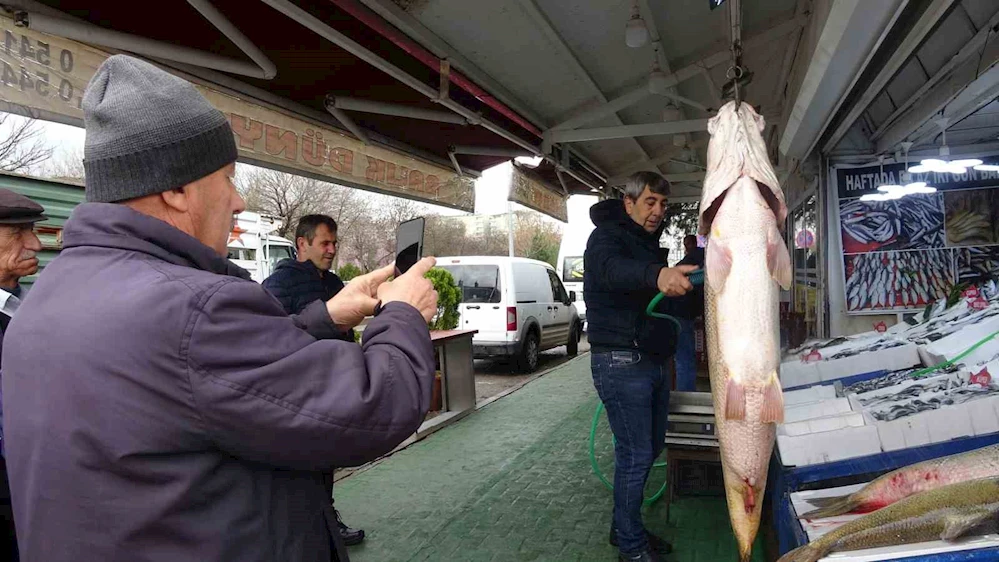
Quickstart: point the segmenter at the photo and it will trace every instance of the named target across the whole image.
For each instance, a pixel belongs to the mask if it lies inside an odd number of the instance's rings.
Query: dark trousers
[[[610,425],[616,441],[615,448],[614,501],[613,520],[617,533],[619,551],[626,555],[639,553],[649,547],[641,515],[645,484],[654,461],[663,452],[667,422],[670,382],[665,369],[665,361],[640,352],[623,350],[591,353],[591,368],[595,387],[605,407]]]
[[[9,486],[5,460],[0,456],[0,523],[3,527],[0,531],[0,551],[4,558],[17,562],[19,558]]]
[[[334,482],[334,472],[323,473],[323,480],[326,496],[329,502],[325,507],[326,511],[325,516],[330,537],[332,556],[332,562],[349,562],[349,557],[338,526],[332,497]]]

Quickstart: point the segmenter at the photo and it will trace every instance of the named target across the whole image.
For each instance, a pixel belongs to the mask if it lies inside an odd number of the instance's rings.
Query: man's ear
[[[190,203],[188,197],[188,193],[183,186],[175,189],[163,192],[160,195],[165,204],[172,210],[181,213],[187,213],[190,207]]]

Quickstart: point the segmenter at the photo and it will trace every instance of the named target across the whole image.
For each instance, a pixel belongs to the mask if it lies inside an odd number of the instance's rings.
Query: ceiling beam
[[[875,2],[856,0],[839,0],[831,3],[828,15],[821,27],[816,46],[808,64],[807,70],[780,138],[779,152],[786,157],[804,159],[813,149],[848,94],[851,90],[899,15],[908,0],[886,0]]]
[[[657,155],[650,159],[636,161],[622,167],[616,171],[614,175],[607,179],[608,184],[619,184],[629,176],[640,171],[651,170],[657,169],[661,165],[665,164],[673,160],[676,155],[688,149],[692,151],[708,145],[708,138],[701,138],[684,147],[674,146],[668,146],[662,154]]]
[[[643,79],[641,83],[635,86],[608,103],[584,111],[552,127],[552,131],[576,128],[635,104],[651,95],[648,87],[647,80]],[[705,70],[729,61],[731,57],[731,51],[726,47],[702,56],[692,63],[668,75],[666,83],[667,87],[673,87],[700,74]],[[808,20],[807,15],[790,18],[749,36],[744,43],[744,50],[760,48],[806,25]]]
[[[853,125],[883,91],[921,45],[935,27],[949,12],[957,0],[932,0],[930,5],[911,29],[869,85],[864,86],[864,92],[851,108],[824,146],[823,152],[830,152],[847,133]]]
[[[987,94],[991,92],[993,98],[999,94],[996,83],[992,82],[999,71],[999,38],[994,38],[981,52],[981,61],[976,57],[970,57],[946,78],[929,91],[907,111],[886,129],[876,144],[876,152],[881,153],[893,152],[900,142],[925,137],[925,133],[939,131],[934,123],[928,123],[942,112],[955,124],[959,119],[954,118],[962,113],[966,104],[974,105],[975,100],[983,93]]]
[[[997,10],[988,23],[979,30],[974,37],[959,50],[947,63],[913,94],[906,100],[900,104],[897,108],[871,135],[872,140],[878,140],[894,122],[941,81],[951,74],[956,67],[973,56],[977,57],[981,55],[983,46],[993,33],[993,28],[999,24],[999,10]]]
[[[552,24],[546,14],[540,9],[535,0],[520,0],[520,4],[526,13],[536,24],[549,41],[562,56],[571,71],[584,81],[587,86],[596,96],[601,103],[605,104],[609,101],[602,90],[578,59]],[[648,154],[638,141],[633,139],[634,146],[641,156],[648,158]],[[613,119],[621,125],[625,122],[614,112]]]
[[[690,120],[654,123],[562,131],[554,131],[550,132],[552,142],[558,143],[563,142],[570,143],[647,136],[667,135],[707,130],[707,119]]]

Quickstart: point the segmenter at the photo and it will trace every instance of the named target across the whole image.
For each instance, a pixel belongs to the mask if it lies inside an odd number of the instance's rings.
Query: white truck
[[[254,281],[260,283],[272,273],[275,266],[280,260],[295,257],[295,246],[292,241],[270,233],[281,228],[281,222],[273,217],[247,211],[237,215],[237,219],[228,241],[228,258],[235,264],[247,270]]]
[[[586,331],[586,308],[584,300],[584,285],[583,281],[584,273],[583,257],[589,235],[594,228],[587,217],[587,229],[583,232],[569,236],[563,236],[559,253],[556,270],[559,277],[564,284],[566,290],[576,293],[577,299],[574,305],[583,324],[583,330]]]

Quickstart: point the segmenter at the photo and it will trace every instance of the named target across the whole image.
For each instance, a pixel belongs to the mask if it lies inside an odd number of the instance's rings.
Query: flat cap
[[[0,188],[0,225],[25,224],[29,224],[39,222],[49,218],[43,214],[44,210],[42,206],[25,196],[7,189]]]

